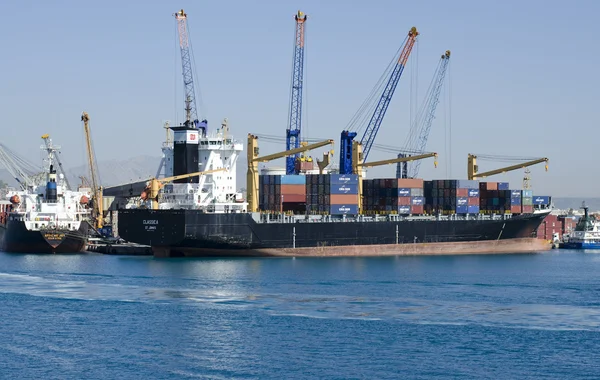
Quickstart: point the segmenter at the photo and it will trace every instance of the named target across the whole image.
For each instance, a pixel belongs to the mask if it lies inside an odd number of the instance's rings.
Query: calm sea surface
[[[271,259],[156,259],[149,257],[117,257],[88,254],[72,256],[48,256],[0,254],[0,379],[276,379],[309,378],[346,379],[428,378],[553,379],[600,378],[600,253],[556,251],[530,255],[432,257]]]

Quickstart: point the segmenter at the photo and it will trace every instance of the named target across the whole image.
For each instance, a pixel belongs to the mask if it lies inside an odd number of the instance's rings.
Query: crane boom
[[[89,124],[90,117],[87,112],[83,112],[81,118],[84,123],[84,128],[86,143],[86,147],[88,159],[88,164],[90,173],[92,189],[94,209],[93,217],[95,220],[95,227],[99,229],[103,227],[103,202],[102,189],[99,183],[99,177],[94,152]]]
[[[304,64],[305,25],[307,16],[299,10],[295,16],[296,24],[295,31],[293,64],[290,101],[289,120],[288,127],[286,131],[286,151],[300,147],[302,108]],[[295,164],[299,154],[297,154],[286,157],[286,174],[298,174]]]
[[[174,14],[177,21],[177,26],[181,55],[182,73],[184,85],[184,95],[186,118],[185,125],[191,127],[198,127],[199,122],[197,112],[192,63],[192,55],[190,43],[189,32],[187,22],[187,15],[182,8],[180,11]],[[204,119],[202,123],[207,123]]]
[[[480,173],[478,173],[478,166],[476,162],[477,156],[470,154],[468,156],[468,179],[473,180],[478,178],[482,178],[490,176],[524,168],[541,163],[546,162],[545,168],[547,172],[549,158],[541,158],[514,165]]]
[[[426,147],[431,128],[433,121],[446,74],[447,69],[450,58],[450,51],[448,50],[442,55],[437,67],[430,90],[426,96],[422,108],[409,136],[406,146],[418,152],[424,152]],[[417,178],[420,167],[421,161],[418,160],[413,162],[409,171],[408,176],[412,178]],[[398,168],[402,167],[399,162]],[[401,172],[401,168],[396,172]]]
[[[386,112],[413,47],[419,34],[415,26],[409,30],[408,36],[397,61],[388,79],[383,91],[363,135],[360,143],[363,147],[363,159],[366,161]],[[352,142],[357,132],[342,131],[340,153],[340,174],[350,174],[352,166]]]

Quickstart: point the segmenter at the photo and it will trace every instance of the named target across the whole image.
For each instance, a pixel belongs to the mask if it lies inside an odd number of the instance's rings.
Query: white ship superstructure
[[[243,144],[233,138],[229,131],[226,119],[216,131],[207,133],[205,128],[174,127],[172,142],[168,140],[163,146],[163,168],[164,177],[172,177],[188,173],[223,170],[179,180],[165,185],[159,198],[159,209],[200,209],[210,213],[220,213],[245,212],[248,204],[243,201],[243,195],[237,191],[236,173],[238,156],[243,150]]]

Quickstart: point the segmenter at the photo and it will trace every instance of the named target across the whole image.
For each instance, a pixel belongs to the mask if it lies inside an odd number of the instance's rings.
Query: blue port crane
[[[448,49],[441,57],[436,69],[431,83],[425,96],[424,101],[409,133],[405,147],[419,154],[424,153],[439,100],[450,58],[450,52]],[[420,159],[412,162],[410,169],[407,168],[407,162],[397,163],[397,178],[417,178],[421,162]],[[399,153],[397,157],[405,157],[407,153]]]
[[[199,123],[197,112],[192,63],[192,54],[188,28],[187,23],[187,15],[182,8],[180,11],[174,14],[177,21],[177,26],[181,56],[182,72],[184,87],[184,96],[186,120],[184,123],[185,126],[202,129],[202,136],[206,134],[207,123],[206,119]]]
[[[362,137],[361,142],[363,153],[363,161],[366,162],[368,156],[393,95],[419,33],[414,26],[410,30],[401,50],[400,54],[392,69],[382,93],[368,124]],[[352,166],[352,145],[357,133],[345,130],[341,133],[340,156],[340,174],[349,174],[353,173]],[[363,111],[359,110],[357,114]],[[364,105],[360,109],[364,109]]]
[[[296,24],[295,29],[294,50],[290,102],[288,129],[286,129],[286,150],[296,149],[300,147],[302,110],[304,62],[305,28],[307,17],[303,12],[298,11],[295,17]],[[300,153],[295,153],[297,154],[286,157],[286,174],[298,174],[295,163],[299,157]]]

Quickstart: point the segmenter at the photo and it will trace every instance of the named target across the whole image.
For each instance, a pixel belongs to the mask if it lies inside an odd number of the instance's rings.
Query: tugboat
[[[579,220],[574,230],[571,234],[563,236],[563,241],[560,245],[560,248],[569,249],[600,249],[600,222],[596,217],[589,214],[589,209],[583,201],[581,208],[584,210],[584,214]]]

